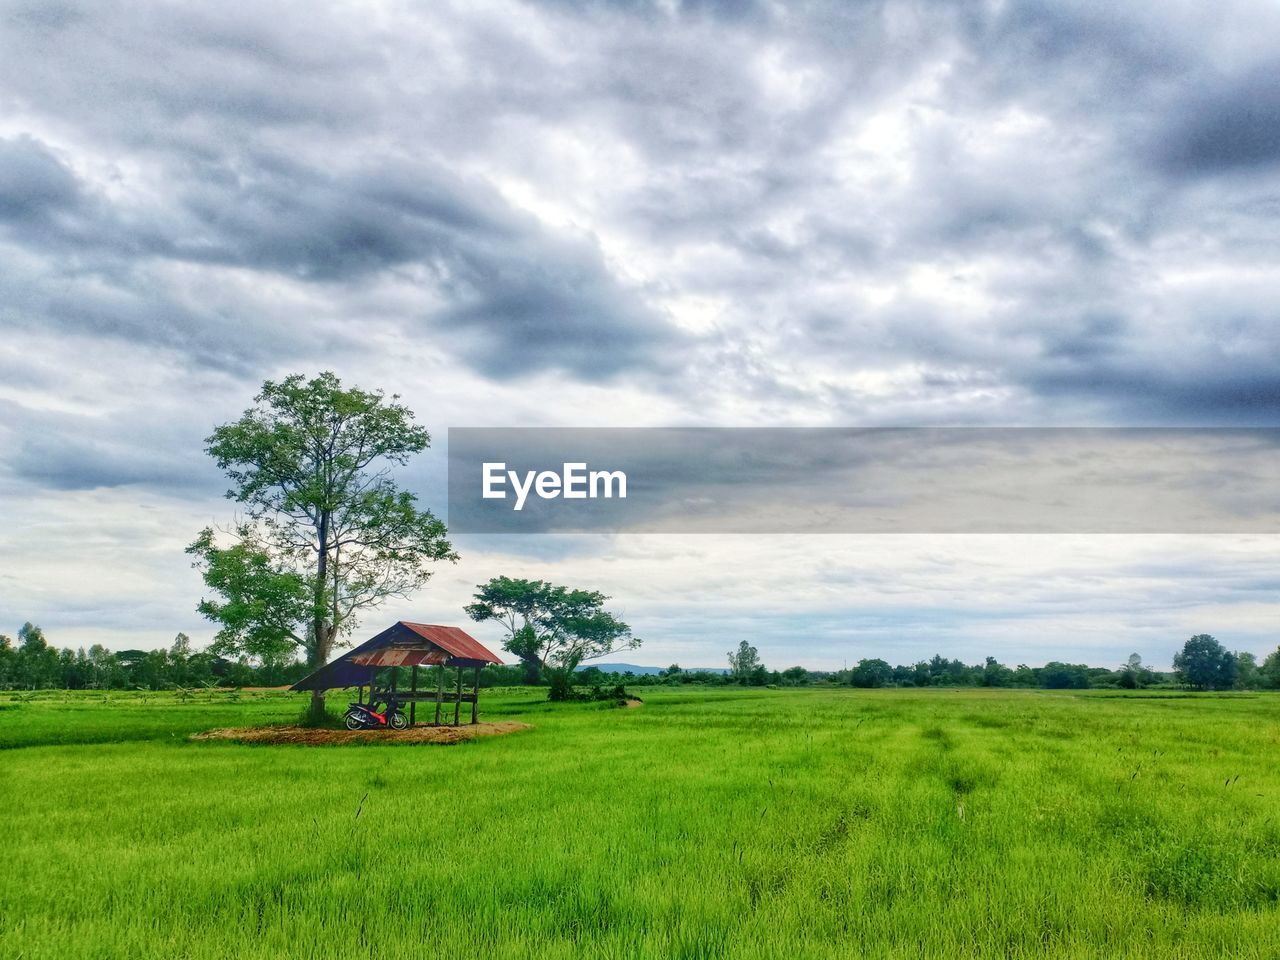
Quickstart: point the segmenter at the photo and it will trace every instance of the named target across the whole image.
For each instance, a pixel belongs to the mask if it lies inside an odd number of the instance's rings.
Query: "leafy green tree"
[[[1211,635],[1201,634],[1191,637],[1173,659],[1174,672],[1182,683],[1203,690],[1227,690],[1234,685],[1237,669],[1236,656],[1228,651]]]
[[[170,688],[173,684],[170,677],[168,652],[163,649],[147,651],[137,663],[132,673],[132,678],[135,685],[148,690],[160,690]]]
[[[930,686],[932,682],[932,677],[929,661],[919,661],[910,668],[911,679],[913,686],[922,687]]]
[[[1070,664],[1054,661],[1045,665],[1039,672],[1039,680],[1042,687],[1049,689],[1085,689],[1090,687],[1091,683],[1087,666],[1080,664]]]
[[[216,428],[207,441],[207,451],[232,481],[227,497],[244,506],[247,518],[220,537],[209,527],[187,548],[217,599],[202,599],[199,611],[221,625],[215,644],[216,652],[270,658],[300,647],[312,669],[327,663],[336,644],[357,625],[360,613],[393,597],[406,597],[427,583],[434,561],[456,560],[443,523],[391,480],[390,469],[430,446],[429,432],[414,424],[412,411],[382,392],[343,387],[336,375],[326,372],[308,381],[301,374],[265,383],[254,404],[239,420]],[[315,691],[311,707],[314,717],[324,713],[324,691]]]
[[[798,685],[807,682],[808,670],[801,666],[793,666],[782,671],[781,674],[782,679],[791,684]]]
[[[255,685],[256,675],[254,670],[247,657],[241,657],[228,664],[226,675],[226,683],[233,687],[240,687]]]
[[[1250,690],[1256,689],[1261,686],[1261,675],[1256,656],[1250,652],[1239,652],[1234,655],[1236,663],[1236,673],[1234,683],[1235,689]]]
[[[0,634],[0,688],[11,688],[17,684],[16,665],[17,653],[14,647],[12,638],[7,635]]]
[[[146,651],[130,649],[117,652],[114,656],[124,675],[124,681],[123,686],[128,687],[134,686],[141,687],[145,685],[139,681],[139,673],[141,666],[147,655]]]
[[[79,679],[74,652],[70,648],[65,648],[58,653],[58,670],[52,686],[64,689],[80,689]]]
[[[892,667],[882,659],[861,659],[850,675],[852,686],[866,688],[880,688],[888,685],[892,679]]]
[[[1014,672],[1009,668],[999,663],[994,657],[987,656],[982,670],[981,685],[989,687],[1003,687],[1012,686],[1014,681]]]
[[[178,632],[168,653],[168,679],[178,686],[187,686],[190,682],[190,671],[189,662],[192,655],[190,639],[185,633]]]
[[[563,699],[572,692],[573,674],[582,663],[620,651],[638,648],[642,641],[633,636],[629,626],[603,608],[609,597],[600,592],[568,588],[545,582],[499,576],[477,587],[473,602],[464,609],[476,622],[498,622],[508,630],[504,648],[519,658],[524,666],[526,682],[536,682],[545,671],[552,682],[551,699]]]
[[[93,644],[88,651],[88,657],[90,665],[90,686],[94,689],[111,689],[125,686],[125,678],[124,671],[117,657],[102,644]]]
[[[60,685],[60,664],[58,652],[48,646],[43,630],[30,622],[25,622],[18,632],[18,643],[15,659],[15,673],[18,686],[31,689],[50,688]]]
[[[217,658],[215,654],[206,650],[192,653],[186,661],[186,685],[193,686],[208,686],[213,684],[215,679],[214,669]]]
[[[69,649],[64,649],[59,653],[60,668],[61,672],[58,685],[65,689],[74,690],[88,689],[92,686],[93,674],[91,663],[83,647],[73,651]]]
[[[1280,646],[1268,655],[1259,668],[1261,683],[1268,688],[1275,689],[1280,689]]]
[[[468,616],[478,622],[494,621],[502,624],[508,633],[504,648],[518,657],[524,667],[526,683],[534,684],[540,680],[543,666],[543,641],[538,629],[551,618],[552,588],[548,582],[498,576],[477,587],[473,602],[465,607]]]
[[[762,666],[757,648],[742,640],[736,651],[729,651],[728,660],[732,679],[741,684],[750,683],[753,673]]]
[[[1034,687],[1038,685],[1038,679],[1036,670],[1026,664],[1018,664],[1013,673],[1013,685],[1020,687]]]
[[[1153,679],[1151,671],[1144,667],[1140,654],[1134,652],[1128,658],[1126,664],[1119,673],[1118,680],[1119,686],[1128,689],[1140,689],[1149,685]]]

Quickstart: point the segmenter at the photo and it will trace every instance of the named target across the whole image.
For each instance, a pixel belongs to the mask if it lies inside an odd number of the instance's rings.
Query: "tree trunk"
[[[327,663],[331,652],[333,632],[333,627],[322,621],[315,625],[315,639],[312,647],[309,666],[313,669],[318,669]],[[308,713],[308,722],[320,725],[326,718],[325,690],[313,690]]]
[[[320,515],[317,530],[318,549],[317,572],[314,591],[313,642],[310,659],[312,669],[318,669],[326,664],[330,655],[333,627],[327,621],[327,605],[324,600],[327,586],[330,518],[326,511]],[[326,717],[325,690],[313,690],[308,719],[310,723],[320,725]]]

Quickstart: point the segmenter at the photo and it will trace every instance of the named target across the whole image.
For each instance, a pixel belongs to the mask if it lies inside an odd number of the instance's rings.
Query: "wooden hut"
[[[294,684],[291,690],[308,691],[358,687],[360,703],[387,703],[390,710],[408,704],[410,724],[415,723],[417,703],[434,703],[434,725],[440,725],[445,704],[453,706],[452,725],[459,725],[463,702],[471,705],[471,723],[477,723],[480,670],[486,665],[503,663],[494,654],[458,627],[400,621]],[[434,669],[433,683],[420,684],[420,668]],[[464,671],[471,671],[471,691],[464,691]],[[456,668],[456,683],[446,683],[446,671]],[[402,678],[401,671],[406,669],[409,676]]]

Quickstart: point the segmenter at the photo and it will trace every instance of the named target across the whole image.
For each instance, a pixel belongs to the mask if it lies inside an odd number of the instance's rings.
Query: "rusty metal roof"
[[[297,682],[289,689],[298,690],[319,690],[368,684],[380,667],[442,664],[446,666],[480,667],[489,663],[502,664],[501,660],[472,637],[457,627],[401,621]]]
[[[440,647],[456,658],[471,660],[479,660],[489,663],[499,664],[503,662],[467,633],[457,627],[400,621],[400,625]]]

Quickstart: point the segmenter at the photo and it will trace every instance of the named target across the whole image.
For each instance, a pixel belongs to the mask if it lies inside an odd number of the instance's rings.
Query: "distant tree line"
[[[939,655],[908,665],[894,666],[880,658],[863,659],[850,669],[823,671],[796,666],[778,672],[762,665],[757,649],[744,641],[728,655],[729,671],[685,670],[675,664],[655,675],[608,673],[592,667],[579,671],[578,682],[601,685],[623,682],[629,685],[682,684],[773,686],[842,685],[864,688],[905,687],[995,687],[1057,689],[1178,687],[1206,690],[1280,689],[1280,647],[1259,664],[1253,653],[1228,651],[1210,635],[1200,634],[1188,640],[1174,658],[1173,672],[1158,672],[1145,667],[1139,654],[1131,654],[1123,667],[1116,669],[1053,661],[1037,668],[1022,664],[1011,668],[988,656],[982,664],[969,664]]]
[[[1022,664],[1011,668],[988,656],[981,665],[938,656],[909,665],[893,666],[880,658],[862,659],[853,668],[834,671],[811,670],[800,666],[771,671],[762,663],[757,649],[744,641],[729,654],[727,671],[684,669],[676,663],[654,674],[606,671],[592,665],[578,670],[573,678],[578,685],[605,687],[624,683],[629,686],[697,684],[712,686],[772,686],[843,685],[864,688],[905,687],[1013,687],[1054,689],[1180,687],[1204,690],[1280,689],[1280,647],[1259,664],[1252,653],[1228,651],[1209,634],[1191,637],[1175,656],[1173,673],[1148,670],[1135,652],[1119,670],[1053,661],[1037,668]],[[41,628],[28,622],[19,629],[16,640],[0,633],[0,689],[132,689],[159,690],[208,686],[276,686],[292,684],[311,669],[296,658],[226,658],[207,650],[193,651],[189,637],[179,632],[169,649],[111,651],[99,644],[77,649],[50,647]],[[531,681],[527,663],[486,667],[481,676],[483,686],[528,685]],[[547,686],[554,674],[533,679],[532,684]]]
[[[16,640],[0,633],[0,689],[133,689],[158,690],[208,686],[274,686],[292,683],[308,672],[306,666],[294,660],[271,660],[252,662],[247,658],[228,659],[208,651],[193,651],[188,636],[179,632],[169,649],[111,651],[100,644],[74,649],[49,646],[42,628],[28,622],[18,631]]]

